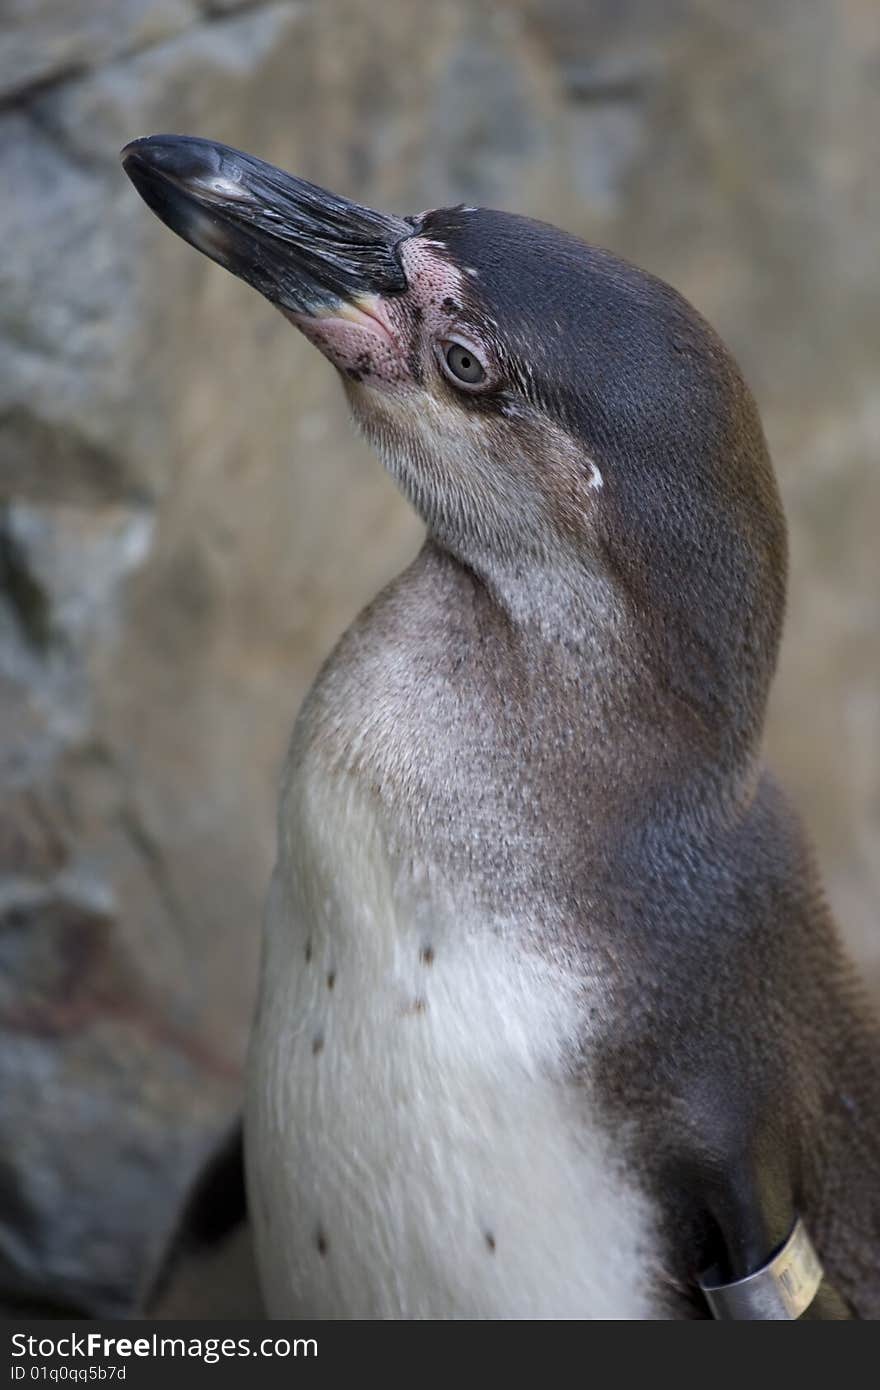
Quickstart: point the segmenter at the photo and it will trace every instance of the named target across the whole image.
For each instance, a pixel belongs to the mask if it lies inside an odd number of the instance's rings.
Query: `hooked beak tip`
[[[161,135],[132,140],[120,153],[122,165],[138,192],[160,219],[185,240],[253,286],[278,306],[303,313],[368,292],[395,293],[407,288],[396,247],[413,229],[403,219],[382,214],[342,198],[237,150],[195,137]]]

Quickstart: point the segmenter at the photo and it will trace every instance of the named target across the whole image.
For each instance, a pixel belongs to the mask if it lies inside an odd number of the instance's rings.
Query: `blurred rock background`
[[[792,527],[791,611],[768,731],[769,753],[810,825],[842,931],[874,983],[880,986],[880,469],[880,181],[880,15],[874,0],[382,0],[255,0],[2,0],[0,48],[0,701],[0,1294],[8,1307],[123,1314],[152,1276],[184,1188],[236,1105],[258,950],[261,903],[272,857],[277,774],[296,708],[321,659],[358,608],[419,546],[420,528],[349,424],[333,372],[264,301],[163,230],[121,175],[116,152],[131,137],[166,130],[205,135],[239,146],[362,200],[405,212],[456,201],[491,203],[556,221],[671,280],[713,321],[737,354],[761,404]],[[234,1281],[208,1308],[250,1310]]]

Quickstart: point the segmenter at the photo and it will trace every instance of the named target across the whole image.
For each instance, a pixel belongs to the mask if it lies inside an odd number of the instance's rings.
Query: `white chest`
[[[273,1316],[372,1318],[650,1318],[649,1284],[656,1259],[650,1206],[617,1168],[613,1146],[592,1122],[588,1088],[572,1081],[566,1064],[576,1037],[582,1042],[583,983],[568,964],[527,949],[503,923],[476,920],[464,893],[437,882],[431,864],[393,863],[377,820],[350,782],[334,781],[315,769],[292,788],[268,917],[261,1010],[252,1045],[248,1114],[249,1176],[261,1274]]]

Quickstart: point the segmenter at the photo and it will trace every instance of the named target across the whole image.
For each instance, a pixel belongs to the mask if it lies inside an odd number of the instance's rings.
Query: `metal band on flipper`
[[[811,1304],[822,1282],[823,1269],[802,1220],[798,1217],[786,1242],[763,1267],[742,1279],[728,1284],[713,1285],[700,1281],[714,1318],[728,1320],[793,1320],[799,1318]]]

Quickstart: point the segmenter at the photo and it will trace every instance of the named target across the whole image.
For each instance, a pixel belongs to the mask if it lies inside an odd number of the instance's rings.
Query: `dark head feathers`
[[[489,328],[505,353],[512,388],[575,436],[600,470],[605,484],[595,518],[607,566],[641,617],[649,658],[660,663],[662,680],[705,721],[724,723],[735,742],[753,744],[759,733],[782,625],[786,569],[785,521],[757,409],[734,360],[710,325],[668,284],[607,252],[549,225],[503,212],[457,208],[427,213],[418,232],[441,244],[452,262],[466,270],[464,315]]]

